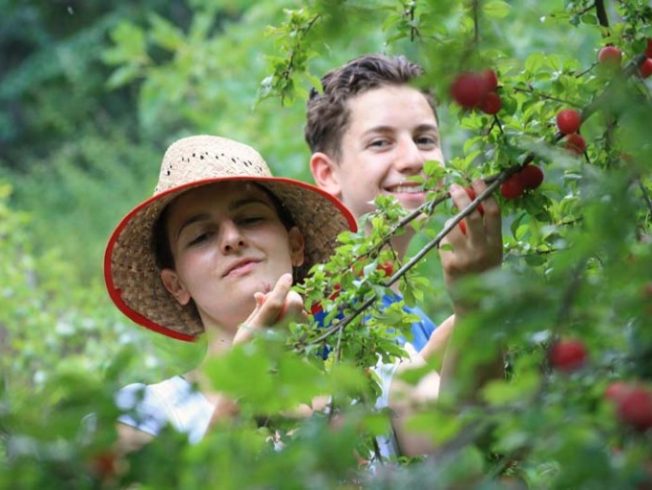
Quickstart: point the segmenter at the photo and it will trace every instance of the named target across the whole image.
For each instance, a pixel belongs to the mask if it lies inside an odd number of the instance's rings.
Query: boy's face
[[[380,194],[392,195],[407,209],[413,209],[424,203],[425,193],[422,187],[408,178],[423,174],[423,163],[428,160],[437,160],[443,163],[438,127],[433,110],[422,93],[408,85],[379,87],[360,94],[349,100],[350,119],[348,127],[342,137],[339,160],[330,166],[329,182],[321,187],[336,195],[358,216],[374,210],[374,198]]]

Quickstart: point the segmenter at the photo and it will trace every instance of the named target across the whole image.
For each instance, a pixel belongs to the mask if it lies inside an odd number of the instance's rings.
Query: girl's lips
[[[250,272],[251,272],[260,261],[252,259],[246,259],[238,262],[229,268],[223,277],[236,277],[248,274]]]

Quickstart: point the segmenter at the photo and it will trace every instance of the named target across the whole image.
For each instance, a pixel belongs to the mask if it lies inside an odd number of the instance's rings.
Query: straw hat
[[[221,137],[203,135],[184,138],[173,143],[167,150],[162,161],[158,183],[153,196],[132,209],[120,222],[109,239],[105,254],[104,271],[107,288],[111,298],[121,311],[138,324],[177,339],[190,341],[203,332],[203,327],[193,303],[182,307],[163,286],[152,243],[153,226],[167,204],[186,190],[218,182],[244,181],[257,183],[273,193],[289,213],[304,236],[305,244],[305,263],[308,267],[328,259],[336,243],[336,236],[343,231],[356,229],[355,219],[348,209],[333,196],[312,185],[293,179],[273,177],[266,163],[257,151],[246,145]]]

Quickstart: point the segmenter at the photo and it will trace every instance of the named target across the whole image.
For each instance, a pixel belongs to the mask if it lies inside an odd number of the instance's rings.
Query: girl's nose
[[[220,248],[223,254],[233,253],[236,252],[245,245],[245,241],[244,237],[236,223],[230,220],[227,220],[220,225]]]

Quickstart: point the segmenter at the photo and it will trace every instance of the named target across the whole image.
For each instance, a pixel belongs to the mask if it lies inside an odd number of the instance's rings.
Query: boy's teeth
[[[423,186],[405,185],[399,185],[391,188],[390,191],[394,193],[416,193],[423,192]]]

